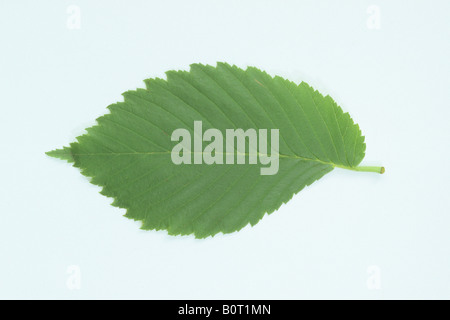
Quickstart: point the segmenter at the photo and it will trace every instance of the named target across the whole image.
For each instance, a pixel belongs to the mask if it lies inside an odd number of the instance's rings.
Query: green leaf
[[[97,123],[68,147],[46,153],[51,156],[72,162],[84,175],[92,178],[91,183],[102,187],[101,194],[114,198],[113,205],[127,210],[125,217],[142,221],[142,229],[166,230],[172,235],[194,234],[199,238],[237,231],[248,224],[255,225],[266,213],[270,214],[292,198],[292,196],[336,167],[358,171],[385,172],[383,167],[357,167],[364,157],[365,147],[364,139],[358,126],[329,96],[324,96],[303,82],[299,85],[280,77],[273,77],[251,66],[245,70],[219,62],[216,67],[198,64],[191,65],[190,71],[167,71],[167,80],[157,78],[145,80],[146,88],[124,92],[124,101],[109,105],[110,113],[97,119]],[[178,142],[170,139],[176,129],[187,129],[193,140],[200,136],[193,133],[195,121],[201,121],[203,132],[214,128],[225,134],[227,129],[256,129],[279,130],[279,164],[276,174],[262,175],[262,160],[273,147],[272,155],[276,154],[276,139],[269,134],[267,152],[248,149],[243,153],[245,164],[174,164],[171,157],[172,150]],[[250,155],[255,151],[261,162],[249,165]],[[222,151],[216,149],[216,156],[226,159],[225,146]],[[205,150],[196,153],[200,160],[207,154]],[[183,153],[194,160],[196,151]],[[240,151],[235,145],[232,154]],[[202,149],[211,142],[203,142]]]

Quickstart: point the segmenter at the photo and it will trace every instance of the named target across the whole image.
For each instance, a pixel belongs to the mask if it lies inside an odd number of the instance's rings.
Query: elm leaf
[[[384,167],[358,166],[364,157],[366,145],[358,125],[328,96],[324,96],[304,82],[298,84],[277,76],[273,77],[254,67],[244,69],[218,62],[216,67],[193,63],[188,71],[167,71],[167,80],[157,78],[144,80],[146,88],[124,92],[124,101],[109,105],[109,113],[97,119],[97,123],[68,147],[48,152],[49,156],[68,161],[81,170],[82,174],[90,178],[90,182],[101,187],[103,195],[114,198],[112,205],[126,209],[126,218],[142,221],[142,230],[167,230],[170,235],[194,235],[199,238],[237,231],[249,224],[253,225],[288,201],[297,193],[335,168],[383,173]]]

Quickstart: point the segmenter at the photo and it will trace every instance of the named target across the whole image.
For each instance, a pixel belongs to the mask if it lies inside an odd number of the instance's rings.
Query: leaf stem
[[[385,172],[385,168],[384,167],[376,166],[365,166],[353,167],[341,166],[337,165],[335,166],[344,169],[356,171],[365,172],[372,172],[382,174]]]

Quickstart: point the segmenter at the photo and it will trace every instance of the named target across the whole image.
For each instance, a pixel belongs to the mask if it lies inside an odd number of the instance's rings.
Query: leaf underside
[[[266,213],[270,214],[292,198],[292,196],[336,167],[354,168],[363,160],[365,149],[364,139],[357,124],[328,96],[323,96],[304,82],[297,84],[277,76],[273,77],[255,67],[249,67],[245,70],[219,62],[216,67],[198,64],[192,64],[189,71],[167,71],[167,80],[157,78],[144,80],[147,88],[124,92],[124,101],[109,105],[110,113],[97,119],[97,125],[87,129],[87,133],[79,137],[68,147],[46,153],[51,156],[72,162],[86,176],[91,178],[91,183],[102,187],[102,194],[115,199],[112,205],[126,209],[126,217],[142,222],[142,229],[165,230],[172,235],[184,235],[193,234],[199,238],[237,231],[248,224],[255,225]],[[194,121],[203,121],[203,129],[216,128],[223,132],[227,129],[279,129],[279,172],[274,175],[260,175],[260,165],[241,164],[237,165],[189,165],[185,164],[175,165],[171,160],[171,150],[176,143],[170,140],[172,132],[179,128],[188,129],[193,137]]]

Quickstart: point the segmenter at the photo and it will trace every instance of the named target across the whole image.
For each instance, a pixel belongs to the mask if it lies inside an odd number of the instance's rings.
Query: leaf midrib
[[[112,155],[110,156],[125,155],[158,155],[169,154],[173,151],[163,151],[159,152],[119,152],[97,153],[70,153],[74,156],[105,156]],[[315,162],[320,163],[324,165],[329,165],[335,167],[346,169],[352,169],[355,167],[346,166],[337,164],[330,162],[324,161],[317,159],[309,158],[296,155],[291,155],[279,154],[278,156],[281,158]],[[224,155],[229,155],[233,154],[239,155],[250,156],[250,153],[241,153],[237,152],[233,153],[222,152],[218,152],[215,154]],[[201,152],[187,152],[193,154],[205,154],[207,153]],[[268,155],[256,152],[256,156],[266,156]]]

